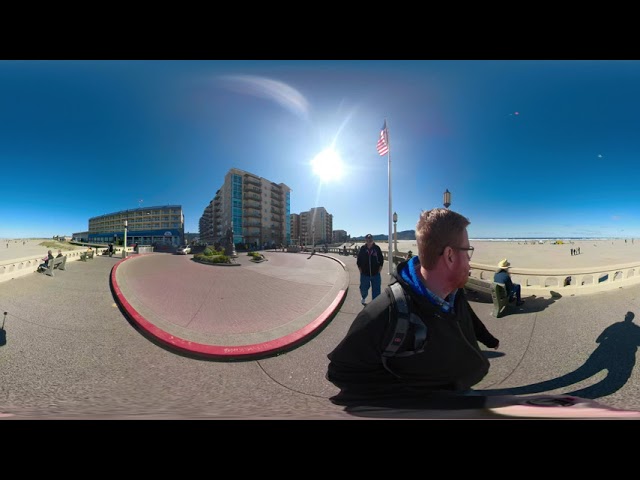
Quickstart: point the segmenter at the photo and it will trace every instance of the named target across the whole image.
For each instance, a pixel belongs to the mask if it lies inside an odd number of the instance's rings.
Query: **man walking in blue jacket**
[[[372,290],[372,299],[375,299],[381,292],[381,272],[384,262],[384,258],[380,247],[375,243],[371,234],[365,236],[365,243],[360,249],[357,256],[357,263],[360,273],[360,290],[362,299],[361,301],[362,305],[366,305],[366,301],[370,285]]]

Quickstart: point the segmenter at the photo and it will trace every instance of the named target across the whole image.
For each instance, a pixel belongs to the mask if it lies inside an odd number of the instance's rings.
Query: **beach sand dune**
[[[39,245],[44,242],[54,242],[50,238],[48,239],[4,239],[0,240],[0,263],[5,263],[14,260],[39,256],[42,257],[46,256],[48,248],[51,248],[54,253],[58,250],[56,248]],[[63,252],[76,249],[86,249],[86,247],[75,246],[67,244],[61,244],[65,247],[60,247]]]

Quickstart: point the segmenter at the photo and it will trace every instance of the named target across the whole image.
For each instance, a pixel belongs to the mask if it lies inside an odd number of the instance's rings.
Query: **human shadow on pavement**
[[[2,324],[2,327],[0,327],[0,346],[4,346],[6,343],[6,330],[5,332],[4,327],[6,320],[7,312],[4,312],[4,316]]]
[[[543,392],[568,387],[582,381],[586,380],[605,369],[608,375],[596,384],[566,393],[567,394],[592,399],[610,395],[614,393],[624,386],[630,377],[635,365],[636,353],[637,349],[640,345],[640,326],[633,323],[634,312],[627,312],[623,321],[615,323],[607,327],[597,338],[598,347],[580,367],[573,371],[556,378],[524,386],[498,389],[477,390],[478,394],[485,395],[523,395]]]
[[[509,303],[500,316],[500,318],[521,313],[534,313],[543,311],[556,301],[558,297],[545,298],[532,295],[527,297],[523,295],[522,299],[526,302],[520,306],[516,306],[515,302]],[[467,295],[468,299],[480,303],[493,303],[491,295],[484,293],[480,293],[471,291]]]
[[[483,353],[486,358],[496,358],[504,356],[505,354],[504,352],[492,351],[483,350]]]

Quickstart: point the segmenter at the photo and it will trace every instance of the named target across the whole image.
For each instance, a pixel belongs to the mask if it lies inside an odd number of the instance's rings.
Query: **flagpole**
[[[394,263],[393,265],[392,240],[391,242],[392,234],[392,200],[391,173],[390,145],[389,141],[388,128],[386,125],[386,118],[385,120],[386,131],[385,133],[388,150],[387,155],[388,153],[388,202],[389,206],[388,217],[388,251],[389,275],[392,275]]]

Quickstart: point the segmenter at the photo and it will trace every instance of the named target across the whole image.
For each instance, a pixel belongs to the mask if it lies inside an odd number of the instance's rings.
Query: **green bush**
[[[211,249],[208,247],[207,246],[204,250],[202,255],[208,256],[212,256],[214,254],[212,249]]]
[[[208,255],[200,254],[194,255],[194,259],[203,263],[215,264],[224,263],[230,263],[230,257],[225,255]]]

